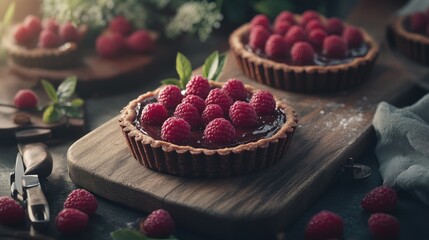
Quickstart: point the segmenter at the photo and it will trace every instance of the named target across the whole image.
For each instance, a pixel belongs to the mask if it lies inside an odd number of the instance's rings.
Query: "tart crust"
[[[173,175],[192,177],[213,178],[235,176],[249,173],[259,171],[270,166],[281,159],[285,155],[297,126],[298,119],[294,109],[283,102],[277,99],[276,100],[277,107],[281,108],[286,114],[286,122],[273,136],[233,147],[218,149],[195,148],[190,146],[183,146],[174,144],[161,140],[157,140],[143,133],[136,128],[133,123],[137,115],[136,110],[137,105],[145,99],[156,96],[160,90],[160,87],[157,90],[140,95],[137,99],[131,101],[121,112],[119,120],[119,124],[133,157],[141,164],[146,167],[153,170]],[[211,87],[222,87],[221,83],[210,81]],[[246,84],[246,89],[252,93],[256,90]]]
[[[279,89],[296,92],[332,92],[351,89],[357,86],[369,78],[369,75],[374,65],[379,53],[379,47],[376,41],[364,30],[360,29],[364,36],[364,40],[370,47],[368,53],[364,56],[355,58],[350,62],[336,65],[324,66],[310,65],[312,66],[297,66],[276,62],[272,60],[261,57],[249,51],[245,48],[244,39],[248,36],[250,29],[250,24],[245,24],[238,28],[230,35],[229,42],[232,51],[241,70],[251,79],[260,83]]]

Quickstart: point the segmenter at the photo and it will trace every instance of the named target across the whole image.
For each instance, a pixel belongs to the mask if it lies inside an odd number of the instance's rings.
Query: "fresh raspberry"
[[[229,110],[229,116],[234,126],[235,126],[243,128],[247,128],[255,126],[258,124],[258,120],[256,112],[253,106],[249,103],[241,101],[236,101],[231,107]]]
[[[176,144],[184,144],[190,139],[191,135],[191,127],[188,122],[181,118],[175,117],[169,117],[163,124],[161,128],[161,138],[166,141]]]
[[[32,40],[32,34],[31,32],[25,25],[21,24],[14,29],[13,35],[15,40],[17,44],[22,45],[24,45],[28,43]]]
[[[151,125],[162,125],[162,124],[168,117],[168,113],[166,108],[160,103],[152,103],[145,106],[141,114],[141,121],[144,123]]]
[[[251,27],[254,27],[258,25],[262,26],[267,29],[269,29],[270,21],[267,16],[266,16],[262,14],[257,14],[259,15],[255,15],[250,22]]]
[[[272,34],[268,39],[265,46],[265,52],[269,57],[276,58],[281,58],[286,56],[287,54],[287,48],[285,40],[282,36],[277,34]]]
[[[334,17],[329,19],[328,18],[326,25],[326,30],[329,35],[334,34],[334,35],[338,35],[340,36],[342,34],[344,27],[342,20],[338,18]]]
[[[1,198],[0,196],[0,224],[6,225],[13,226],[23,223],[23,222],[25,218],[25,211],[23,207],[20,204],[10,197],[6,196],[2,196]]]
[[[188,103],[192,105],[197,109],[200,114],[204,111],[205,107],[206,107],[205,102],[203,99],[196,95],[188,95],[183,99],[182,103]]]
[[[320,18],[319,13],[313,10],[307,10],[302,14],[301,25],[301,26],[305,27],[311,20],[319,20]]]
[[[59,213],[56,218],[56,225],[59,231],[65,234],[73,234],[81,232],[87,227],[88,223],[88,215],[85,213],[77,209],[71,208],[66,208],[59,212]]]
[[[24,19],[23,23],[26,27],[31,33],[31,36],[34,37],[38,35],[42,29],[40,18],[34,15],[29,15]]]
[[[223,85],[222,90],[230,96],[233,100],[233,101],[242,100],[240,101],[245,101],[247,97],[247,91],[245,88],[244,84],[238,79],[230,79]]]
[[[174,114],[175,117],[181,118],[188,122],[191,127],[194,128],[200,126],[201,122],[201,118],[199,113],[196,107],[189,103],[180,103],[176,108]]]
[[[20,109],[32,109],[36,107],[38,102],[38,98],[36,94],[32,90],[28,89],[20,89],[15,95],[13,100],[16,107]]]
[[[174,232],[175,228],[175,223],[171,216],[166,210],[162,209],[160,209],[153,211],[140,225],[140,230],[144,233],[149,237],[154,238],[166,238],[168,237]]]
[[[207,79],[206,79],[200,75],[196,75],[198,76],[193,76],[186,86],[186,94],[189,95],[196,95],[203,99],[206,99],[210,91],[210,85]]]
[[[257,90],[259,91],[255,92],[249,102],[254,108],[258,116],[266,115],[270,115],[274,112],[276,107],[276,103],[273,96],[270,92],[263,90]]]
[[[102,57],[109,58],[113,58],[118,56],[125,50],[125,46],[126,46],[124,37],[118,33],[112,33],[110,34],[102,35],[97,38],[96,43],[96,50],[98,54]]]
[[[76,43],[79,41],[80,37],[78,31],[74,25],[72,23],[68,22],[67,22],[60,27],[59,31],[59,35],[63,43],[64,42],[72,42]]]
[[[61,43],[61,39],[60,39],[59,35],[49,30],[44,30],[40,33],[39,38],[39,46],[43,48],[54,48],[58,47]]]
[[[387,240],[392,239],[398,239],[400,231],[400,224],[398,220],[394,217],[388,214],[380,213],[374,213],[376,214],[372,214],[368,220],[368,226],[371,233],[375,239],[383,239]]]
[[[320,50],[323,48],[323,44],[324,40],[327,36],[326,32],[320,29],[314,29],[316,30],[312,30],[309,34],[309,41],[315,49]]]
[[[43,20],[42,26],[44,30],[45,29],[50,30],[56,33],[57,33],[59,29],[59,25],[57,21],[55,19],[51,18]]]
[[[125,17],[121,16],[117,16],[110,21],[109,25],[109,29],[111,32],[115,32],[120,34],[123,36],[127,36],[132,32],[133,28],[133,26]]]
[[[338,215],[329,211],[324,210],[315,215],[311,218],[307,224],[305,231],[305,239],[310,240],[319,240],[338,239],[342,239],[344,226],[343,225],[343,219]]]
[[[206,105],[212,104],[216,104],[220,106],[224,112],[224,114],[228,114],[229,109],[233,103],[233,101],[225,92],[218,88],[214,88],[216,89],[211,90],[205,101]]]
[[[283,11],[276,17],[275,21],[275,25],[276,24],[280,22],[287,22],[291,24],[291,25],[295,24],[295,21],[294,14],[288,11]]]
[[[309,22],[308,23],[305,27],[305,29],[307,32],[311,32],[313,30],[318,29],[325,30],[325,28],[321,21],[318,19],[314,19]]]
[[[418,12],[411,15],[410,20],[410,25],[411,31],[418,33],[422,33],[425,31],[428,24],[429,19],[427,15],[426,14],[421,12]]]
[[[235,130],[231,123],[227,120],[223,118],[217,118],[213,120],[205,127],[203,138],[209,143],[216,145],[227,145],[231,143],[235,138]]]
[[[362,33],[359,29],[355,27],[349,26],[350,27],[346,27],[343,32],[343,37],[349,48],[354,48],[358,47],[364,42],[364,38]]]
[[[293,64],[302,66],[305,65],[309,65],[313,64],[314,57],[314,53],[315,53],[313,48],[309,43],[305,42],[296,42],[291,49],[291,56]]]
[[[306,41],[307,37],[305,32],[303,28],[300,26],[294,25],[296,26],[292,26],[286,34],[285,37],[286,44],[289,49],[297,42],[302,41]]]
[[[215,104],[209,104],[211,105],[207,105],[202,114],[202,119],[205,125],[206,125],[216,118],[224,118],[224,113],[222,109],[219,105]]]
[[[252,28],[249,35],[249,46],[253,49],[262,49],[262,51],[265,47],[266,42],[270,36],[270,34],[264,27],[260,26],[256,26]]]
[[[328,56],[329,58],[333,58],[340,59],[345,57],[347,49],[347,46],[343,38],[340,37],[336,35],[332,35],[330,36],[329,36],[324,39],[323,46],[324,54]]]
[[[64,208],[70,208],[77,209],[89,215],[94,214],[98,207],[98,203],[96,199],[93,194],[84,189],[74,189],[68,196],[65,202],[64,203]]]
[[[154,40],[148,31],[144,30],[138,30],[133,33],[127,38],[126,43],[128,48],[133,51],[137,53],[144,53],[149,52],[154,49],[155,42]]]
[[[170,109],[175,109],[177,105],[181,103],[183,98],[183,96],[180,88],[174,85],[167,85],[159,92],[158,97],[158,102],[162,104],[165,108]]]
[[[361,202],[361,206],[366,210],[372,213],[381,212],[388,213],[393,212],[396,206],[397,200],[397,195],[396,191],[392,188],[387,186],[381,186],[374,189],[365,195]]]
[[[293,25],[288,22],[284,21],[280,22],[277,22],[274,26],[274,33],[282,35],[282,36],[286,34],[288,31]]]

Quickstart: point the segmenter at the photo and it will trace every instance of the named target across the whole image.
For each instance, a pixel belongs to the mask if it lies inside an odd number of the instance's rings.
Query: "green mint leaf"
[[[80,98],[76,98],[71,101],[71,106],[76,107],[80,107],[84,104],[84,100]]]
[[[219,63],[215,73],[214,74],[212,79],[211,80],[217,81],[225,65],[226,59],[227,61],[227,54],[225,53],[219,55]]]
[[[213,79],[214,76],[217,71],[217,69],[219,65],[219,53],[216,51],[215,51],[205,60],[202,71],[203,71],[203,76],[208,79],[210,80]]]
[[[57,122],[61,119],[62,115],[61,110],[57,107],[58,106],[54,104],[48,106],[43,113],[43,122],[46,123],[53,123]]]
[[[273,18],[276,16],[283,10],[291,9],[293,7],[291,2],[290,1],[278,0],[266,0],[264,1],[257,1],[253,6],[254,9],[258,12],[266,15],[271,18]]]
[[[175,85],[179,87],[181,87],[181,85],[180,80],[172,78],[168,78],[168,79],[163,80],[160,82],[164,85]]]
[[[71,106],[72,107],[65,107],[61,108],[64,110],[66,116],[73,118],[82,118],[83,116],[83,114],[80,108]]]
[[[111,233],[111,236],[113,240],[146,240],[145,236],[136,230],[128,229],[120,229]]]
[[[72,96],[75,91],[77,83],[77,77],[75,76],[69,76],[59,85],[57,90],[57,94],[59,101],[59,102],[63,102]]]
[[[181,88],[184,89],[191,76],[192,72],[192,67],[190,62],[184,55],[179,52],[178,53],[176,59],[176,70],[179,76],[181,85]]]
[[[58,96],[53,85],[49,82],[46,80],[41,80],[42,85],[46,93],[51,100],[55,103],[59,102],[58,101]]]

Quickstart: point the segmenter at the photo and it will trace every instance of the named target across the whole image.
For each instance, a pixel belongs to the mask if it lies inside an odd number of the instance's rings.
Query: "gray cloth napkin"
[[[405,108],[399,109],[384,102],[380,103],[376,111],[373,121],[373,125],[375,129],[377,138],[377,145],[375,151],[377,157],[380,165],[380,172],[385,185],[401,188],[414,194],[426,204],[429,205],[429,93],[413,105]]]

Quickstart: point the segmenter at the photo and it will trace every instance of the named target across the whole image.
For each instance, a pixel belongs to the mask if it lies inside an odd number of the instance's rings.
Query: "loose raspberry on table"
[[[64,203],[64,208],[70,208],[77,209],[89,215],[91,215],[95,213],[98,207],[98,203],[97,200],[93,194],[84,189],[74,189],[68,196],[65,202]]]
[[[42,29],[42,25],[39,17],[38,17],[34,15],[29,15],[24,19],[23,23],[28,29],[31,33],[32,38],[33,37],[37,36],[37,34],[39,34]]]
[[[287,53],[287,46],[285,40],[282,36],[277,34],[272,34],[268,39],[265,46],[265,52],[269,57],[276,58],[281,58],[286,57]]]
[[[220,106],[224,112],[225,115],[227,115],[229,111],[230,106],[233,104],[233,100],[222,90],[218,88],[214,88],[216,89],[211,90],[205,101],[206,105],[212,104],[216,104]]]
[[[205,102],[202,98],[196,95],[187,95],[182,101],[182,103],[188,103],[192,105],[197,109],[200,114],[204,111],[205,107],[206,107]]]
[[[400,231],[400,224],[398,220],[394,217],[388,214],[380,213],[375,213],[370,216],[368,220],[368,226],[370,231],[372,235],[375,239],[384,239],[382,240],[398,239]]]
[[[398,197],[396,191],[392,188],[388,186],[381,186],[374,189],[365,195],[361,202],[361,206],[366,210],[372,213],[380,212],[389,213],[393,212],[395,210]]]
[[[419,33],[424,33],[428,24],[429,20],[429,16],[424,13],[420,12],[418,12],[411,15],[410,20],[410,25],[411,31]]]
[[[285,37],[286,44],[289,49],[297,42],[302,41],[306,41],[307,37],[307,36],[303,28],[300,26],[294,25],[296,26],[292,26],[286,34]]]
[[[183,119],[182,118],[174,117],[169,117],[163,124],[161,128],[161,138],[166,141],[169,142],[176,144],[184,144],[190,140],[191,136],[191,128],[190,124]]]
[[[227,120],[223,118],[217,118],[213,120],[206,126],[206,127],[204,131],[203,139],[209,143],[217,145],[222,145],[224,146],[229,144],[233,142],[235,138],[235,130],[231,123]]]
[[[193,76],[190,81],[186,84],[186,94],[189,95],[196,95],[205,100],[210,91],[210,85],[207,79],[200,75],[196,75],[198,76]]]
[[[195,128],[201,125],[201,118],[199,113],[196,107],[189,103],[180,103],[176,108],[174,114],[175,117],[181,118],[188,122],[192,128]]]
[[[259,49],[264,50],[266,42],[270,36],[270,34],[264,27],[260,26],[256,26],[252,28],[249,35],[249,46],[253,49]]]
[[[22,45],[24,45],[28,43],[32,40],[32,34],[30,30],[23,24],[19,24],[14,30],[13,35],[15,40],[17,44]]]
[[[307,224],[305,231],[305,240],[319,240],[338,239],[342,239],[344,227],[343,220],[340,216],[332,212],[324,210],[315,215],[311,218]]]
[[[234,102],[235,101],[240,100],[245,101],[247,97],[247,90],[246,90],[244,85],[243,82],[238,79],[236,79],[232,78],[234,79],[230,79],[222,86],[222,90],[230,96]]]
[[[291,24],[291,25],[295,24],[295,21],[294,14],[288,11],[283,11],[276,17],[275,21],[275,25],[276,24],[280,22],[287,22]]]
[[[271,93],[265,90],[257,90],[252,96],[249,103],[253,106],[258,116],[269,115],[273,113],[275,111],[276,105],[275,99]]]
[[[309,41],[315,49],[320,50],[323,48],[323,44],[324,40],[327,36],[326,32],[320,29],[314,29],[316,30],[312,30],[309,34]]]
[[[325,38],[323,44],[323,48],[324,54],[330,58],[339,59],[344,58],[346,54],[347,48],[347,46],[343,38],[340,37],[336,35],[332,35]]]
[[[39,37],[39,41],[38,43],[39,47],[46,48],[54,48],[58,47],[61,43],[61,39],[60,39],[59,35],[49,30],[44,30],[40,33]]]
[[[267,16],[266,16],[262,14],[257,14],[259,15],[255,15],[250,22],[251,27],[254,27],[258,25],[262,26],[267,29],[269,29],[270,21]]]
[[[170,109],[175,109],[177,105],[181,103],[183,98],[183,96],[180,88],[174,85],[167,85],[159,92],[158,97],[158,102],[162,104],[165,108]]]
[[[65,208],[58,214],[55,220],[56,221],[56,225],[59,231],[65,234],[73,234],[82,232],[87,226],[88,224],[88,215],[85,213],[77,209],[71,208]]]
[[[224,118],[224,113],[222,109],[219,105],[215,104],[209,104],[211,105],[207,105],[202,114],[202,119],[205,125],[206,125],[216,118]]]
[[[58,22],[55,19],[51,18],[47,18],[49,19],[44,19],[42,23],[42,27],[43,29],[47,29],[52,31],[56,33],[59,31],[59,26]]]
[[[111,34],[102,35],[97,38],[96,43],[96,50],[98,54],[102,57],[108,58],[112,58],[116,57],[120,55],[124,52],[125,48],[125,40],[123,36],[118,33],[109,33]]]
[[[8,196],[1,196],[0,199],[0,224],[12,226],[15,226],[24,222],[25,216],[25,211],[23,207],[16,201],[12,198]]]
[[[133,26],[125,17],[121,16],[117,16],[110,21],[109,26],[109,30],[113,32],[116,32],[122,35],[123,36],[128,36],[133,30]]]
[[[38,98],[35,92],[29,89],[20,89],[15,95],[13,101],[15,106],[19,109],[32,109],[36,107],[38,103]]]
[[[325,27],[319,19],[314,19],[309,22],[308,23],[305,27],[305,29],[307,32],[311,32],[311,31],[316,29],[320,29],[324,31],[325,31]]]
[[[293,64],[302,66],[305,65],[310,65],[314,63],[314,55],[315,53],[313,48],[309,43],[305,42],[298,42],[293,45],[293,46],[291,50],[291,56]]]
[[[243,128],[247,128],[256,126],[258,124],[258,120],[256,112],[253,106],[249,103],[241,101],[236,101],[231,107],[229,110],[229,116],[234,126]]]
[[[280,22],[279,22],[274,25],[274,33],[284,36],[282,35],[285,35],[288,31],[293,25],[288,22],[284,21]]]
[[[144,123],[151,125],[162,125],[162,124],[168,117],[168,113],[166,108],[160,103],[151,103],[147,105],[146,105],[143,110],[141,116],[141,121]]]
[[[313,10],[307,10],[302,14],[301,25],[305,27],[311,20],[319,20],[320,18],[320,17],[319,13]]]
[[[80,37],[77,29],[72,23],[68,22],[66,23],[60,27],[59,31],[59,35],[63,43],[64,42],[72,42],[76,43],[78,42]]]
[[[131,34],[126,40],[127,47],[131,50],[137,53],[146,53],[152,51],[156,42],[154,40],[148,31],[144,30],[138,30]]]
[[[341,36],[340,35],[342,34],[344,27],[342,20],[338,18],[334,17],[329,19],[328,18],[326,25],[326,29],[327,33],[331,35],[332,34]]]
[[[355,27],[349,26],[350,27],[346,27],[343,32],[343,37],[346,43],[349,48],[355,48],[361,46],[364,41],[364,38],[362,33],[360,29]]]
[[[142,232],[149,237],[156,238],[166,238],[170,236],[174,232],[175,228],[175,223],[173,219],[169,213],[165,210],[163,209],[159,209],[154,211],[144,220],[144,221],[140,223],[140,231]]]

